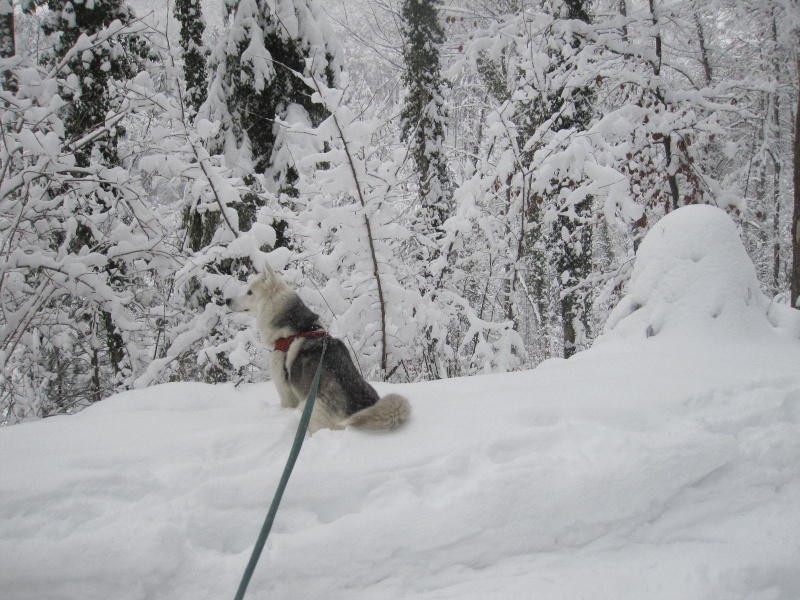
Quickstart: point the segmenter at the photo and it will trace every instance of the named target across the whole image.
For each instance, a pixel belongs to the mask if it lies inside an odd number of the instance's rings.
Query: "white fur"
[[[262,273],[254,277],[250,282],[244,295],[228,299],[227,304],[234,312],[247,312],[253,314],[263,342],[269,346],[273,346],[276,340],[289,336],[294,333],[288,328],[275,329],[271,325],[275,316],[275,308],[284,306],[287,300],[293,296],[293,292],[280,277],[267,267]]]
[[[286,378],[283,370],[285,353],[277,350],[273,350],[270,359],[270,367],[273,381],[278,391],[282,406],[286,408],[296,408],[301,401],[294,393]]]
[[[235,312],[250,312],[255,318],[261,339],[265,345],[274,346],[276,340],[291,336],[294,332],[286,327],[277,329],[272,326],[276,308],[284,306],[293,295],[292,289],[266,265],[264,271],[252,278],[244,295],[227,299],[228,306]],[[291,371],[291,365],[304,340],[300,339],[295,341],[290,348],[288,359],[285,352],[273,349],[270,359],[271,376],[280,396],[281,406],[288,408],[295,408],[306,398],[298,398],[287,379],[285,371]]]

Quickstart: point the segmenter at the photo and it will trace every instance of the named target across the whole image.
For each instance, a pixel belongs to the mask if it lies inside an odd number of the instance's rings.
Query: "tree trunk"
[[[674,210],[680,206],[680,194],[678,182],[676,174],[677,168],[673,167],[673,162],[674,156],[672,148],[672,135],[665,135],[663,142],[666,158],[666,164],[668,184],[670,189],[671,203],[671,208]],[[660,77],[663,58],[663,44],[660,27],[658,10],[656,4],[656,0],[649,0],[652,21],[655,31],[655,60],[651,63],[653,68],[654,75],[658,78]],[[655,94],[660,103],[667,105],[661,90],[660,84],[656,84]]]
[[[783,147],[780,120],[780,92],[782,76],[781,62],[778,57],[779,45],[777,22],[773,8],[772,30],[774,47],[773,52],[773,67],[775,80],[778,88],[773,93],[774,100],[772,107],[772,125],[774,132],[774,147],[770,153],[773,163],[772,201],[773,223],[772,239],[773,243],[773,259],[772,282],[775,294],[780,288],[781,260],[781,237],[780,233],[781,203],[781,182],[783,155]]]
[[[798,88],[798,105],[795,110],[794,145],[793,159],[794,167],[794,206],[791,235],[792,239],[793,259],[791,277],[791,305],[800,309],[800,57],[796,61]]]
[[[561,250],[563,254],[557,260],[559,278],[568,273],[571,280],[570,285],[580,286],[592,272],[592,240],[593,200],[592,196],[588,196],[573,207],[578,218],[560,216],[556,222],[557,231],[568,231],[568,239],[562,239]],[[568,358],[586,347],[590,325],[591,297],[589,291],[576,289],[563,289],[566,281],[562,278],[561,303],[563,334],[563,358]],[[575,110],[572,126],[581,131],[587,131],[594,108],[595,94],[587,88],[579,88],[572,93]],[[568,10],[568,18],[581,20],[586,23],[590,23],[589,0],[572,0],[567,2]],[[578,47],[583,43],[576,37],[573,41],[573,46]]]
[[[694,2],[692,7],[693,11],[693,18],[698,37],[698,40],[700,48],[701,60],[704,71],[706,87],[711,84],[713,75],[708,49],[705,38],[705,34],[702,25],[696,1]]]
[[[619,11],[621,16],[626,17],[628,16],[627,0],[619,0]],[[628,34],[628,27],[626,23],[622,28],[622,33],[623,41],[627,42]]]

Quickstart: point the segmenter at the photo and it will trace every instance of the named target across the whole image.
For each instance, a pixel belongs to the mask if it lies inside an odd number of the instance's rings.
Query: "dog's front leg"
[[[273,381],[278,391],[280,397],[281,405],[286,408],[295,408],[299,405],[299,401],[293,392],[287,380],[284,367],[285,353],[278,350],[273,350],[271,354],[271,372]]]

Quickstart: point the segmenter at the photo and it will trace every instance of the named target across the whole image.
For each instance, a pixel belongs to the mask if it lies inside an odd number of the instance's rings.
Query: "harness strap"
[[[274,345],[275,350],[286,352],[288,352],[290,346],[295,339],[303,337],[310,338],[321,338],[328,337],[327,331],[317,330],[315,331],[307,331],[283,338],[277,339]]]

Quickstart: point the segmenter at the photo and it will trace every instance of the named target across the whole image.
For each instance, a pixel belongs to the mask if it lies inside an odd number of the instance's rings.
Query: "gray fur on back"
[[[333,414],[343,419],[376,403],[379,397],[375,389],[360,376],[343,342],[334,338],[328,338],[328,347],[325,354],[323,372],[320,383],[319,396]],[[290,384],[304,395],[308,394],[319,362],[322,345],[322,339],[307,338],[303,341],[303,345],[292,363],[289,378]]]

